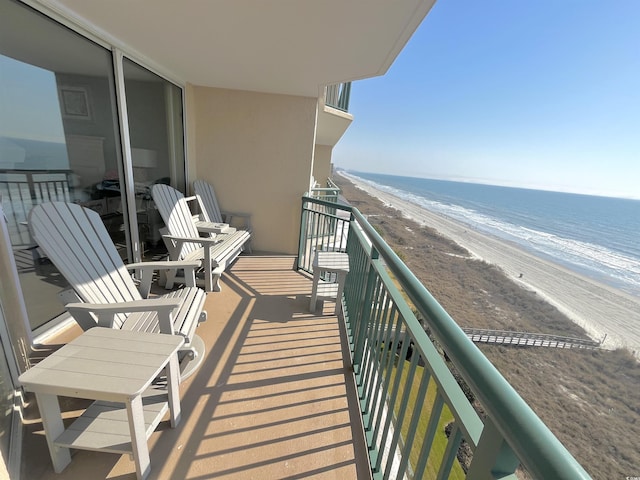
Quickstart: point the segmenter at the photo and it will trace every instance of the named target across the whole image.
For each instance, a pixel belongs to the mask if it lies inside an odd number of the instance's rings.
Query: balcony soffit
[[[139,56],[150,65],[159,67],[177,80],[195,85],[317,97],[323,85],[383,75],[429,11],[435,0],[407,0],[399,3],[386,0],[326,0],[321,2],[306,0],[273,0],[265,3],[252,0],[184,0],[180,2],[173,0],[40,0],[46,5],[134,55]]]

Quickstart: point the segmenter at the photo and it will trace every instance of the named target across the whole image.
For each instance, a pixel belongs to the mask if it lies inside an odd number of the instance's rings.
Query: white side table
[[[151,470],[147,440],[169,408],[171,428],[180,422],[178,350],[185,341],[181,335],[167,335],[96,327],[87,331],[21,375],[19,380],[26,390],[35,392],[55,473],[60,473],[71,461],[69,448],[133,454],[138,479],[145,479]],[[84,398],[97,400],[65,431],[57,396]],[[153,380],[166,368],[167,389],[152,386]]]
[[[314,256],[313,265],[313,282],[310,306],[310,310],[315,313],[317,305],[318,296],[325,297],[336,297],[335,316],[341,312],[342,302],[342,297],[346,276],[349,271],[349,259],[348,254],[339,252],[316,251]],[[322,281],[320,278],[322,272],[331,273],[336,274],[336,282],[332,283]]]

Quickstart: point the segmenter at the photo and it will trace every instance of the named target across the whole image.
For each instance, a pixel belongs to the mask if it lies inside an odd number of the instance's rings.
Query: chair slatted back
[[[77,204],[60,202],[38,204],[30,211],[28,222],[31,233],[35,241],[73,288],[82,300],[89,303],[116,303],[143,299],[123,262],[98,213]],[[119,313],[114,322],[114,328],[120,328],[127,315]]]
[[[215,193],[213,186],[204,180],[196,180],[193,184],[195,194],[199,200],[203,215],[203,220],[209,222],[223,223],[223,219]]]
[[[199,233],[194,223],[192,214],[185,197],[181,192],[166,184],[157,184],[152,187],[151,193],[154,201],[170,235],[187,238],[200,238]],[[178,259],[183,259],[193,252],[200,250],[201,247],[195,243],[184,243]]]

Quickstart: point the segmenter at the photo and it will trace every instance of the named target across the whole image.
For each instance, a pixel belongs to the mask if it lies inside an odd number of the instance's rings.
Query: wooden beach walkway
[[[473,342],[504,345],[538,347],[561,348],[568,349],[572,348],[593,349],[600,348],[601,342],[591,340],[547,334],[483,329],[463,328],[463,330]]]

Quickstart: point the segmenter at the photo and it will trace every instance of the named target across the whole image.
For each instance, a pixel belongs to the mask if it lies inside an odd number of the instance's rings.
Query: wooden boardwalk
[[[591,340],[547,334],[483,329],[463,328],[463,330],[473,342],[504,345],[538,347],[561,348],[568,349],[572,348],[593,349],[600,348],[601,342]]]

